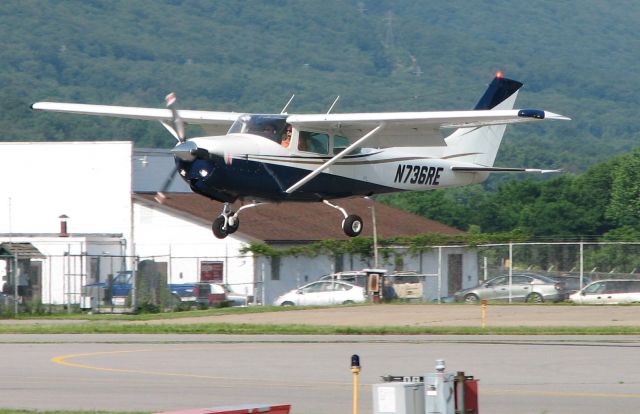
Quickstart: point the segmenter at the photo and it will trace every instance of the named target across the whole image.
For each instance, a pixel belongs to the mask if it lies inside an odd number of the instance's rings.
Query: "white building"
[[[0,196],[0,243],[5,243],[4,258],[0,250],[0,259],[7,263],[13,261],[9,251],[20,243],[30,243],[43,257],[33,257],[30,271],[25,269],[19,283],[27,283],[33,287],[33,296],[41,298],[43,303],[62,304],[78,303],[81,285],[100,281],[120,270],[135,269],[140,262],[153,262],[171,284],[192,283],[202,280],[216,280],[230,284],[233,290],[255,296],[258,302],[269,304],[278,294],[332,271],[359,269],[372,266],[371,259],[348,255],[336,257],[324,255],[316,257],[255,257],[252,253],[242,254],[241,249],[253,242],[264,242],[274,246],[289,246],[321,240],[346,238],[340,229],[341,214],[321,203],[287,203],[284,210],[280,204],[270,204],[243,211],[239,230],[222,241],[211,234],[211,222],[222,210],[222,204],[191,193],[181,179],[172,182],[166,203],[158,204],[153,197],[173,169],[173,159],[168,153],[157,150],[134,150],[131,142],[34,142],[29,143],[0,143],[0,171],[5,179]],[[435,298],[438,291],[443,297],[452,289],[469,286],[477,282],[477,264],[474,252],[459,247],[440,260],[437,251],[403,256],[402,267],[434,275],[441,269],[438,287],[429,289],[426,299]],[[364,199],[341,200],[340,205],[365,218],[364,236],[372,235],[371,212],[375,205],[378,238],[434,232],[454,234],[460,232],[444,225]],[[382,264],[393,270],[398,261]],[[10,275],[1,275],[5,285]]]

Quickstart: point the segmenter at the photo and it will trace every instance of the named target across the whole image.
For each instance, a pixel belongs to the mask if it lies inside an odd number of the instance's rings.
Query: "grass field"
[[[26,315],[0,321],[0,334],[248,334],[326,335],[495,335],[640,335],[640,326],[607,326],[608,324],[597,326],[490,326],[484,328],[480,326],[412,326],[401,322],[397,325],[371,326],[318,324],[290,323],[233,323],[211,322],[211,318],[198,320],[202,317],[272,312],[276,313],[297,311],[302,308],[290,307],[238,307],[165,313],[130,315],[92,314],[58,314],[34,317]],[[534,310],[552,309],[555,315],[568,307],[564,305],[535,305]],[[438,305],[428,311],[446,311],[449,305]],[[510,311],[517,310],[519,305],[506,305]],[[186,324],[184,320],[178,323],[177,318],[189,318]],[[418,305],[415,312],[425,311]],[[466,305],[465,309],[477,309],[470,305]],[[601,308],[595,308],[598,312],[606,310]],[[630,310],[636,307],[626,307]],[[343,310],[338,309],[341,315]]]

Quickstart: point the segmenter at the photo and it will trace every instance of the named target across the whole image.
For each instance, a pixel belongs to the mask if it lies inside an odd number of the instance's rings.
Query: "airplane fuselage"
[[[188,161],[177,158],[180,174],[190,185],[193,191],[219,201],[230,202],[240,199],[252,199],[275,202],[286,201],[316,201],[354,196],[365,196],[402,191],[417,191],[466,185],[484,181],[488,173],[463,173],[452,171],[453,161],[436,157],[437,153],[426,148],[404,147],[380,149],[364,149],[356,154],[346,156],[294,192],[286,193],[287,189],[330,159],[331,155],[319,155],[289,150],[261,137],[249,134],[234,134],[226,136],[198,138],[194,139],[198,148],[204,148],[217,156],[197,157]]]

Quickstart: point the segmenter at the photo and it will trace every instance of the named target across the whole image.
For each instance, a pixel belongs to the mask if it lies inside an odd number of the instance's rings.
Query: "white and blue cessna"
[[[348,236],[357,236],[363,228],[363,219],[328,201],[335,199],[403,191],[412,191],[461,186],[482,182],[493,172],[547,172],[551,170],[493,167],[494,162],[507,123],[538,122],[548,119],[569,120],[564,116],[538,109],[513,109],[516,97],[522,83],[504,78],[498,72],[474,110],[456,111],[365,113],[287,114],[284,110],[279,114],[245,114],[226,112],[179,110],[174,108],[175,94],[167,95],[167,109],[42,102],[32,104],[34,110],[87,114],[160,121],[178,141],[172,151],[175,157],[177,171],[194,192],[224,203],[223,212],[212,224],[213,234],[220,239],[238,230],[240,210],[268,202],[307,201],[324,203],[339,210],[343,214],[342,228]],[[185,124],[201,124],[210,136],[185,138]],[[236,200],[249,201],[235,212],[229,206]],[[454,130],[445,138],[441,132],[444,128]]]

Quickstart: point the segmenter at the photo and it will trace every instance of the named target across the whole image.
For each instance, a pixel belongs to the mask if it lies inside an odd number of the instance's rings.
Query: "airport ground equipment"
[[[383,383],[373,385],[373,414],[479,414],[478,397],[478,381],[471,376],[467,376],[464,372],[445,372],[445,360],[436,360],[436,371],[432,373],[427,373],[421,376],[401,376],[387,375],[382,377]]]

